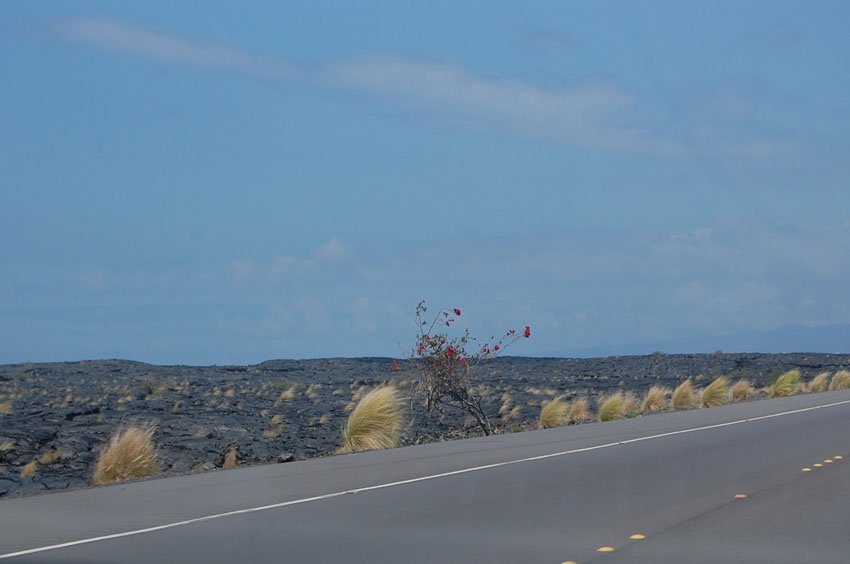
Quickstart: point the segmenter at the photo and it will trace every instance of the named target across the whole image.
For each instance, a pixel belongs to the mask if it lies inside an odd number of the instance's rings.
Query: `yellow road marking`
[[[833,463],[833,460],[829,459],[825,459],[824,462],[825,463],[829,464]]]
[[[634,534],[629,537],[631,540],[642,540],[646,539],[646,536],[642,534],[638,533]]]
[[[565,561],[560,564],[578,564],[574,561]]]
[[[838,460],[842,460],[844,457],[840,455],[837,455],[833,457],[834,459]]]
[[[745,494],[736,494],[734,497],[734,499],[743,499],[747,497],[747,495]]]
[[[819,468],[823,466],[821,463],[816,463],[812,466]]]
[[[809,467],[805,467],[801,470],[804,472],[810,472],[813,470]]]
[[[599,548],[598,547],[597,551],[603,553],[608,553],[613,552],[616,550],[612,547],[608,546],[603,546]]]

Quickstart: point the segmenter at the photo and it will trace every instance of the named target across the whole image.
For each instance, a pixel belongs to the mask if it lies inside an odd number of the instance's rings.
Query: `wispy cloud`
[[[237,48],[144,29],[110,18],[79,18],[61,22],[57,28],[66,40],[104,50],[121,52],[169,63],[308,82],[323,87],[365,94],[392,104],[423,110],[442,118],[487,127],[494,127],[527,137],[581,147],[678,156],[688,152],[681,143],[625,124],[635,116],[637,103],[626,91],[611,84],[584,82],[558,89],[541,87],[522,80],[478,75],[458,65],[413,60],[395,56],[383,56],[331,63],[323,68],[308,70],[284,58],[259,55]]]
[[[66,39],[73,42],[92,46],[100,49],[123,52],[166,62],[274,77],[291,77],[296,68],[285,60],[278,57],[271,57],[255,54],[233,47],[180,37],[140,28],[109,18],[77,18],[61,22],[58,27],[60,34]]]

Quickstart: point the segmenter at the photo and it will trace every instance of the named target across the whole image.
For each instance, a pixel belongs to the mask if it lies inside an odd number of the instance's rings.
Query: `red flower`
[[[459,360],[460,364],[465,367],[467,365],[467,361],[466,358],[461,357]]]
[[[454,308],[453,311],[456,316],[460,316],[461,314],[461,310],[458,308]]]
[[[529,338],[531,334],[531,331],[529,326],[526,326],[524,332],[524,336],[525,338]]]
[[[500,345],[498,344],[496,344],[493,349],[495,350],[493,351],[499,351],[500,349]]]
[[[453,348],[454,347],[449,346],[446,350],[446,354],[449,356],[453,356],[455,352]]]

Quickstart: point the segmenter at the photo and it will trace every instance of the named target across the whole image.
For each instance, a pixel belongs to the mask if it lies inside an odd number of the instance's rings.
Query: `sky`
[[[342,2],[68,2],[5,1],[0,8],[0,363],[116,358],[171,364],[255,363],[274,358],[410,355],[416,334],[415,305],[463,309],[453,332],[467,326],[480,341],[529,324],[533,338],[515,343],[510,354],[572,356],[594,348],[685,339],[710,353],[713,336],[850,323],[850,83],[849,3],[764,1]]]

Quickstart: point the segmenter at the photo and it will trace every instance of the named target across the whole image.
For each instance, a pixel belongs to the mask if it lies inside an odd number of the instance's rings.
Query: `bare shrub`
[[[531,329],[527,325],[521,334],[511,329],[497,342],[484,344],[477,353],[471,354],[466,350],[471,339],[468,329],[463,332],[462,336],[453,338],[447,334],[434,330],[438,327],[450,327],[461,315],[461,309],[440,310],[430,323],[422,318],[427,309],[424,300],[417,305],[415,317],[418,331],[414,358],[418,359],[420,378],[415,389],[417,395],[424,396],[426,412],[430,414],[435,411],[441,416],[445,415],[444,408],[452,408],[472,416],[486,435],[492,434],[492,424],[489,416],[482,405],[482,396],[476,393],[473,368],[484,360],[494,357],[521,337],[530,338]]]

